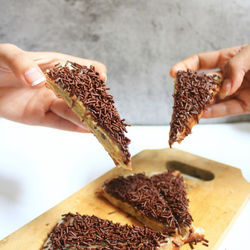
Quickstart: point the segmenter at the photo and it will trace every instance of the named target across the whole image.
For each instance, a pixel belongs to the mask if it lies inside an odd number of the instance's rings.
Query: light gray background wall
[[[36,1],[26,0],[0,0],[0,41],[13,43],[27,50],[44,50],[64,52],[78,56],[99,60],[106,64],[108,68],[108,81],[120,112],[130,122],[138,124],[164,124],[169,122],[172,108],[172,96],[173,83],[168,74],[171,65],[178,61],[195,53],[239,45],[250,42],[250,0],[212,0],[208,1],[194,0],[185,1],[181,0],[172,1],[168,0],[51,0]],[[239,119],[250,120],[250,116],[244,116]],[[234,122],[238,117],[226,119]],[[219,120],[210,120],[207,122],[213,122]]]

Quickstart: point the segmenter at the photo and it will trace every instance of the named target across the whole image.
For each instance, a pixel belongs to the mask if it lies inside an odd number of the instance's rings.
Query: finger
[[[242,83],[245,75],[250,69],[250,45],[244,47],[241,51],[228,61],[224,68],[224,76],[225,80],[221,89],[221,97],[223,98],[234,93],[238,90]]]
[[[14,45],[10,44],[0,44],[0,61],[11,70],[19,81],[24,85],[31,87],[42,87],[45,82],[45,77],[43,73],[37,64],[30,58],[28,54],[19,48]]]
[[[245,108],[244,104],[240,101],[236,99],[232,99],[220,103],[211,105],[207,107],[203,115],[203,118],[211,118],[222,117],[226,116],[237,115],[245,113]]]
[[[76,125],[69,121],[64,119],[64,118],[58,116],[52,112],[47,112],[43,119],[39,125],[45,126],[58,129],[72,131],[77,132],[81,132],[85,133],[89,131],[85,129]]]
[[[49,111],[51,111],[59,117],[60,117],[74,124],[79,127],[80,127],[86,131],[84,132],[89,132],[88,130],[83,124],[77,116],[73,112],[65,102],[64,100],[59,99],[55,99],[52,103],[49,109]]]
[[[37,63],[42,69],[44,71],[49,68],[53,67],[56,63],[69,60],[77,63],[81,65],[84,65],[88,67],[92,64],[95,68],[96,72],[98,72],[102,80],[105,81],[107,80],[107,76],[106,71],[107,73],[106,67],[105,65],[97,61],[82,58],[60,53],[50,52],[28,52],[29,54]]]
[[[225,60],[227,60],[236,54],[242,47],[243,46],[237,46],[239,47],[230,48],[214,51],[203,53],[197,54],[187,58],[180,62],[179,62],[172,67],[170,71],[170,76],[174,78],[179,70],[187,71],[187,69],[192,69],[190,70],[196,71],[202,69],[213,69],[217,68],[221,66]]]

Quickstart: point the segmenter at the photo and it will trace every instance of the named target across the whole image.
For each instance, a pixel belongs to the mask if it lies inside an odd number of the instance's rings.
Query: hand
[[[77,117],[62,99],[57,98],[53,92],[45,87],[45,77],[43,73],[44,71],[60,61],[70,60],[86,66],[93,65],[99,73],[102,80],[106,81],[106,67],[101,63],[64,54],[51,52],[30,52],[24,51],[11,44],[0,44],[0,117],[19,122],[32,125],[38,125],[73,131],[88,132]]]
[[[189,68],[195,71],[203,69],[213,69],[220,68],[223,75],[223,83],[220,92],[220,99],[215,102],[215,104],[208,106],[203,116],[205,118],[221,117],[225,116],[243,114],[250,113],[250,45],[245,45],[243,46],[203,53],[192,56],[178,63],[171,68],[170,75],[174,78],[178,70],[186,70]]]

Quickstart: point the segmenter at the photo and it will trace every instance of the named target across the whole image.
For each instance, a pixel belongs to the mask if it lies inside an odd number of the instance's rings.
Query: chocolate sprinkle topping
[[[114,197],[122,201],[130,204],[144,215],[171,226],[173,227],[171,231],[163,232],[168,236],[172,236],[173,232],[181,234],[181,228],[185,227],[186,230],[189,230],[189,235],[184,243],[188,244],[192,247],[201,241],[206,246],[208,242],[203,235],[194,234],[194,230],[191,224],[193,220],[188,210],[189,201],[187,197],[184,180],[180,173],[169,169],[168,171],[148,177],[141,173],[124,177],[120,177],[113,179],[107,183],[104,184],[105,191]],[[179,248],[179,244],[173,240],[172,243]]]
[[[144,174],[140,173],[141,174],[131,175],[127,177],[120,177],[113,179],[104,185],[105,191],[114,197],[133,206],[137,210],[141,212],[142,214],[159,222],[164,223],[169,228],[166,230],[173,233],[178,226],[178,224],[171,211],[171,209],[167,202],[154,185],[150,178],[146,177]]]
[[[126,124],[124,119],[121,119],[116,108],[115,109],[114,103],[113,96],[107,93],[108,87],[107,89],[105,84],[100,78],[98,72],[96,72],[94,66],[86,67],[73,62],[68,62],[64,65],[58,64],[51,69],[47,71],[48,77],[53,80],[58,84],[66,91],[70,94],[70,97],[75,96],[78,100],[82,102],[91,115],[94,120],[101,127],[107,132],[110,136],[120,147],[124,154],[126,159],[124,163],[127,164],[130,160],[130,154],[128,150],[128,146],[131,141],[125,136],[126,128],[127,124]]]
[[[185,244],[189,244],[190,248],[193,249],[194,249],[194,245],[197,245],[199,243],[203,243],[201,244],[207,247],[209,247],[208,240],[204,238],[204,235],[202,235],[196,234],[195,236],[194,231],[192,227],[190,230],[189,228],[189,236],[184,242]]]
[[[198,117],[205,108],[207,104],[211,103],[213,99],[213,92],[220,87],[221,83],[220,79],[218,75],[207,75],[203,73],[199,74],[188,69],[187,71],[178,71],[177,73],[175,85],[174,102],[172,118],[170,125],[169,143],[170,148],[174,142],[178,141],[178,134],[184,134],[186,136],[191,133],[191,130],[189,122],[190,118],[194,118],[198,122],[200,117]]]
[[[47,250],[66,249],[97,249],[101,250],[116,249],[150,249],[154,250],[159,248],[160,244],[167,243],[166,236],[159,232],[155,232],[148,228],[135,226],[123,225],[99,218],[95,216],[91,216],[69,213],[62,216],[62,222],[57,224],[48,236],[49,238],[43,248]]]
[[[172,213],[180,226],[191,226],[191,224],[193,220],[188,210],[189,200],[188,201],[184,180],[183,178],[179,173],[175,175],[174,176],[173,171],[170,170],[161,174],[153,175],[151,179],[154,185],[160,193],[168,203],[168,204],[171,209]]]

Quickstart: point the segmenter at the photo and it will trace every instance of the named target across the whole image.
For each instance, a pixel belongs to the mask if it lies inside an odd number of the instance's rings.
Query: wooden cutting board
[[[163,149],[161,150],[145,150],[133,157],[132,162],[134,172],[144,172],[147,174],[154,172],[164,171],[168,168],[176,169],[192,177],[184,175],[186,181],[191,213],[194,219],[194,225],[204,228],[206,232],[206,237],[209,241],[210,249],[217,249],[225,235],[228,231],[244,206],[249,199],[250,193],[250,184],[243,178],[240,170],[226,165],[175,149]],[[115,222],[134,224],[140,225],[133,218],[129,217],[98,196],[97,191],[105,181],[116,176],[131,173],[125,169],[115,168],[89,184],[62,202],[29,223],[4,239],[0,243],[0,250],[32,250],[39,249],[43,244],[48,234],[61,217],[61,215],[69,212],[92,215],[96,215],[102,218],[112,220]],[[208,249],[201,245],[197,245],[194,249]],[[186,245],[183,249],[189,249]]]

